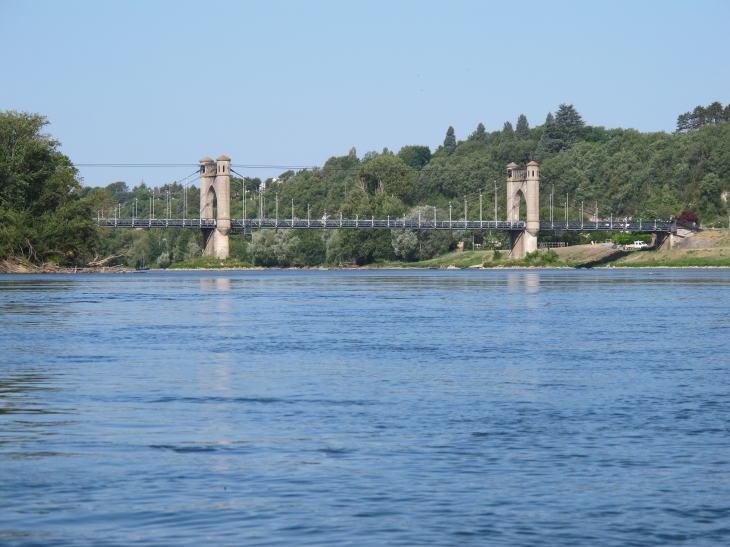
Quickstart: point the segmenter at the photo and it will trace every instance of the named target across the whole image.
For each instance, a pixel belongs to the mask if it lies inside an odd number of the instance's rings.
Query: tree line
[[[700,105],[696,106],[693,110],[679,115],[677,121],[677,132],[680,133],[690,131],[694,131],[709,125],[716,125],[730,121],[730,104],[723,108],[721,102],[714,102],[706,107]]]
[[[231,185],[231,215],[249,217],[273,217],[277,208],[281,218],[295,217],[395,218],[410,217],[479,219],[492,219],[495,206],[500,220],[506,216],[505,166],[512,161],[523,165],[534,159],[541,164],[541,219],[550,218],[550,194],[554,195],[554,218],[579,220],[583,209],[593,215],[597,204],[600,217],[667,218],[691,211],[704,225],[727,226],[730,179],[730,124],[725,123],[728,108],[716,103],[679,116],[684,125],[675,132],[642,133],[636,130],[588,125],[573,104],[562,104],[539,125],[531,126],[524,113],[491,133],[482,122],[462,141],[453,126],[447,128],[443,142],[434,150],[423,144],[406,145],[397,152],[386,149],[359,154],[352,147],[346,155],[330,157],[320,168],[283,172],[277,179],[233,178]],[[141,183],[130,189],[126,182],[115,182],[104,188],[82,187],[72,161],[58,151],[59,143],[42,131],[49,121],[37,114],[0,112],[0,259],[19,255],[31,260],[82,263],[99,256],[119,255],[119,261],[131,265],[185,261],[201,251],[198,233],[114,231],[97,228],[94,219],[98,214],[149,217],[155,207],[155,216],[197,217],[199,209],[199,190],[176,183],[153,187]],[[255,234],[251,242],[233,238],[232,249],[242,259],[263,265],[311,265],[347,262],[362,264],[382,260],[423,260],[453,249],[471,235],[463,233],[350,231],[323,233],[288,232]],[[487,247],[505,245],[502,234],[477,234],[477,239]]]

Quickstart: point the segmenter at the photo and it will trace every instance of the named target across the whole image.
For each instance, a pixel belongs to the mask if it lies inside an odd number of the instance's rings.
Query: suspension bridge
[[[335,217],[311,218],[308,208],[307,219],[294,216],[295,207],[292,201],[292,217],[280,218],[277,211],[274,218],[266,218],[260,202],[259,218],[245,218],[245,205],[243,210],[244,218],[230,218],[230,190],[231,160],[225,155],[214,161],[207,157],[200,160],[200,214],[198,218],[170,218],[169,209],[166,218],[121,218],[97,218],[98,224],[108,228],[175,228],[198,229],[203,232],[203,255],[224,258],[228,256],[228,237],[231,232],[249,233],[255,230],[278,229],[431,230],[462,230],[471,231],[494,230],[509,232],[510,254],[515,258],[523,258],[526,253],[537,250],[538,231],[554,231],[559,234],[564,231],[592,232],[597,231],[648,232],[653,233],[657,249],[672,241],[670,235],[676,233],[675,221],[655,220],[599,219],[597,210],[592,220],[571,220],[539,220],[539,165],[533,161],[522,168],[513,163],[507,165],[507,219],[497,220],[495,207],[495,220],[483,220],[480,200],[480,220],[469,220],[466,215],[467,205],[465,201],[464,219],[454,219],[449,207],[449,219],[439,219],[433,207],[433,217],[422,214],[428,207],[420,207],[418,219],[405,217],[380,219],[374,217],[349,219]],[[526,220],[520,219],[520,203],[524,199],[526,207]]]
[[[402,218],[375,219],[375,217],[367,218],[346,219],[340,218],[318,219],[284,218],[230,219],[231,230],[249,232],[253,230],[266,229],[369,229],[450,230],[461,230],[476,231],[489,230],[510,231],[526,229],[526,221],[461,220],[421,220]],[[618,220],[592,221],[540,221],[540,231],[611,231],[634,232],[654,232],[673,233],[675,224],[671,221],[624,221]],[[99,218],[99,224],[108,228],[178,228],[209,229],[217,227],[216,218],[197,218],[193,219],[173,218]]]

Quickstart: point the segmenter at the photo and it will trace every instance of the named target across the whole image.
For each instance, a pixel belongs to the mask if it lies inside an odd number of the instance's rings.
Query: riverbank
[[[448,253],[432,259],[418,262],[381,262],[360,266],[348,264],[316,266],[304,269],[319,270],[350,269],[520,269],[621,267],[626,268],[654,268],[658,267],[685,268],[730,267],[730,230],[714,230],[691,235],[677,241],[674,250],[654,250],[630,251],[612,248],[610,243],[580,245],[540,252],[520,260],[510,259],[507,251],[468,250]],[[35,265],[23,259],[0,262],[0,273],[102,273],[135,271],[125,267],[62,267],[52,263]],[[168,269],[173,270],[242,270],[267,269],[236,258],[221,259],[210,257],[200,257],[195,259],[172,264]]]
[[[48,262],[38,265],[23,259],[17,258],[0,262],[0,274],[58,274],[81,273],[107,273],[120,272],[126,269],[120,266],[64,267],[52,262]]]
[[[654,267],[730,267],[730,230],[709,230],[701,233],[691,234],[683,238],[675,238],[675,244],[673,249],[665,250],[651,250],[625,253],[604,265],[612,267],[631,267],[635,268]]]

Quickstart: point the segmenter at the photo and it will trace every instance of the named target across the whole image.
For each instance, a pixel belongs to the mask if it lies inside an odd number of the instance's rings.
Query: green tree
[[[555,124],[553,115],[549,112],[547,115],[542,134],[535,153],[538,158],[544,158],[559,151],[561,147],[561,142],[559,132]]]
[[[316,266],[325,263],[326,259],[326,242],[319,231],[315,230],[296,230],[295,234],[300,241],[292,257],[291,264],[298,267],[309,266]]]
[[[293,230],[277,230],[273,242],[273,253],[276,258],[278,265],[284,267],[289,267],[292,263],[298,251],[300,243],[299,239]]]
[[[252,240],[249,245],[248,252],[251,258],[257,266],[272,267],[278,265],[278,260],[273,248],[276,232],[272,230],[260,230],[252,235]]]
[[[707,107],[706,112],[706,119],[708,123],[714,124],[718,124],[722,123],[726,121],[724,116],[723,105],[719,102],[715,101]]]
[[[723,109],[722,103],[716,101],[706,107],[699,105],[692,111],[679,115],[677,121],[677,133],[697,130],[705,126],[712,124],[716,125],[730,121],[730,104]]]
[[[397,156],[412,168],[420,170],[431,160],[431,152],[428,146],[412,145],[410,146],[403,146],[398,153]]]
[[[524,113],[519,115],[516,127],[515,136],[517,140],[530,140],[530,129],[528,121]]]
[[[559,137],[562,142],[561,149],[572,147],[578,140],[582,136],[585,123],[582,118],[573,105],[560,104],[555,116],[555,127],[557,128]]]
[[[288,170],[281,174],[280,174],[278,178],[280,182],[284,183],[291,179],[295,174],[293,170]]]
[[[716,215],[724,212],[721,197],[723,186],[722,180],[714,173],[708,173],[702,180],[699,185],[699,207],[701,212],[706,216]]]
[[[59,152],[60,143],[41,130],[49,123],[45,116],[15,111],[1,111],[0,119],[0,259],[21,255],[35,261],[53,260],[64,263],[80,263],[91,254],[99,236],[92,218],[94,198],[80,199],[80,186],[77,171],[68,157]]]
[[[337,255],[341,262],[353,262],[359,265],[364,265],[375,261],[390,260],[396,258],[391,243],[391,235],[389,231],[385,230],[377,230],[369,231],[352,229],[354,230],[339,230],[339,247]],[[328,246],[328,256],[330,250]]]
[[[380,155],[361,166],[359,170],[359,177],[364,183],[367,190],[372,193],[382,192],[399,199],[405,204],[409,204],[413,201],[415,192],[415,180],[416,176],[414,170],[399,157],[391,155]]]
[[[392,239],[391,243],[396,256],[406,261],[413,261],[417,259],[419,245],[418,238],[414,231],[410,230],[391,230],[392,234]]]
[[[456,144],[457,146],[456,139],[454,129],[452,126],[449,126],[444,140],[443,147],[444,151],[449,155],[453,154],[456,149]]]
[[[468,140],[472,140],[482,142],[486,141],[487,134],[486,133],[484,124],[480,122],[477,127],[475,131],[468,137]]]
[[[189,240],[185,249],[184,255],[182,257],[183,260],[191,260],[202,256],[202,250],[200,246],[194,239]]]
[[[504,124],[501,136],[501,142],[504,143],[510,141],[514,139],[514,130],[511,122],[507,121]]]

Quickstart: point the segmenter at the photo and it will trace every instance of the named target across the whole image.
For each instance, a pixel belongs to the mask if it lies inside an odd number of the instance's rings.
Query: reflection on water
[[[520,292],[535,293],[539,291],[540,283],[540,275],[536,273],[512,272],[507,273],[507,288],[509,292]]]
[[[240,544],[475,545],[726,545],[730,539],[728,362],[730,274],[727,270],[647,271],[529,271],[151,272],[145,275],[2,276],[0,285],[0,545]]]
[[[200,281],[202,290],[206,290],[229,291],[231,288],[231,279],[226,277],[219,277],[217,278],[202,278]]]

